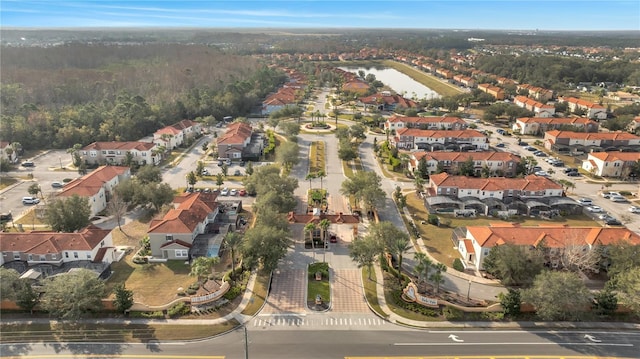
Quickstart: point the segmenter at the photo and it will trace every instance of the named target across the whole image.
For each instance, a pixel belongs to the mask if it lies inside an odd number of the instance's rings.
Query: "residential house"
[[[456,198],[473,197],[481,200],[490,198],[493,199],[503,200],[509,197],[523,199],[531,199],[555,196],[562,196],[563,192],[563,187],[546,177],[531,175],[521,178],[514,178],[496,177],[482,178],[462,176],[454,176],[447,173],[431,174],[429,181],[429,192],[434,196],[448,196]]]
[[[90,173],[65,185],[60,193],[56,193],[57,197],[69,197],[75,195],[82,197],[87,198],[91,211],[90,217],[95,216],[106,209],[107,205],[111,198],[115,187],[121,182],[131,176],[130,168],[117,166],[101,166]]]
[[[540,135],[547,131],[554,130],[566,130],[570,129],[579,132],[598,132],[599,128],[599,124],[597,122],[590,119],[580,117],[562,118],[525,117],[521,118],[517,118],[512,128],[513,131],[525,135]]]
[[[241,122],[236,122],[229,125],[225,133],[217,138],[217,149],[219,158],[228,158],[234,160],[242,159],[244,150],[250,145],[252,138],[252,128],[250,124]]]
[[[469,226],[461,229],[462,235],[458,237],[458,232],[454,231],[454,243],[464,258],[463,262],[466,267],[472,267],[480,270],[484,270],[484,260],[493,248],[500,245],[509,244],[544,250],[546,265],[552,268],[562,268],[562,255],[567,250],[575,251],[579,247],[583,251],[598,250],[602,247],[607,247],[625,241],[633,245],[640,245],[640,236],[626,228],[616,227],[605,228],[601,227],[575,227],[552,225],[544,225],[527,227],[514,223],[507,224],[501,223],[487,226]],[[605,257],[601,263],[601,267],[606,267],[607,261]]]
[[[625,152],[615,151],[613,152],[595,152],[589,153],[587,159],[583,161],[582,168],[595,175],[602,177],[618,177],[627,178],[631,172],[632,168],[640,159],[640,152]]]
[[[628,128],[627,129],[629,132],[636,133],[638,129],[639,127],[640,129],[640,116],[637,116],[633,118],[633,119],[629,124]]]
[[[518,84],[516,88],[518,92],[526,91],[528,97],[532,98],[538,101],[545,103],[553,99],[553,91],[539,87],[528,84]]]
[[[629,103],[636,103],[640,102],[640,96],[636,94],[622,91],[617,91],[615,92],[611,92],[606,96],[616,101],[617,101]]]
[[[86,146],[80,150],[81,158],[89,165],[106,165],[122,165],[126,163],[127,153],[130,153],[133,162],[139,165],[155,165],[159,163],[161,156],[155,143],[138,141],[120,142],[112,141],[114,142],[95,142]]]
[[[481,132],[474,130],[424,130],[416,128],[402,128],[396,131],[396,135],[392,138],[392,143],[396,148],[409,150],[418,149],[434,151],[441,150],[458,150],[462,149],[473,150],[486,150],[490,147],[487,137]]]
[[[369,90],[370,86],[367,82],[360,80],[354,79],[356,80],[348,81],[350,82],[345,82],[342,86],[342,91],[347,92],[356,93],[362,95],[366,94]]]
[[[488,151],[484,152],[430,152],[418,151],[410,153],[410,159],[408,164],[408,168],[413,174],[417,168],[420,161],[424,158],[429,175],[436,173],[440,169],[450,174],[457,174],[460,165],[471,159],[474,164],[474,168],[476,175],[481,175],[483,168],[487,168],[490,175],[495,175],[509,177],[516,177],[518,164],[522,161],[520,157],[508,152],[492,152]]]
[[[447,117],[443,116],[439,117],[413,117],[394,115],[387,119],[384,125],[385,130],[396,131],[403,128],[413,128],[439,130],[462,130],[467,129],[468,125],[467,122],[457,117]]]
[[[535,116],[547,118],[552,117],[555,113],[555,107],[552,105],[548,105],[529,98],[524,96],[516,96],[514,99],[514,104],[518,106],[526,109],[535,113]]]
[[[359,99],[360,104],[367,108],[372,108],[376,109],[380,111],[394,111],[398,108],[418,108],[418,103],[412,100],[408,99],[396,94],[392,94],[386,90],[382,92],[365,97]]]
[[[6,232],[0,233],[0,251],[2,255],[0,259],[0,265],[5,265],[12,262],[24,262],[29,266],[44,264],[59,266],[65,263],[81,261],[90,261],[96,263],[110,263],[116,260],[111,231],[99,228],[92,224],[85,228],[73,233],[65,233],[50,231],[16,232]]]
[[[575,153],[580,152],[584,153],[589,152],[593,149],[613,150],[626,148],[627,149],[635,149],[640,148],[640,137],[626,132],[618,132],[596,133],[565,131],[553,130],[545,132],[544,139],[544,144],[545,148],[556,151],[570,151]]]
[[[505,93],[503,89],[502,88],[485,83],[486,84],[480,84],[476,87],[480,90],[491,95],[497,99],[495,100],[504,100],[505,98]]]
[[[204,234],[208,231],[208,225],[214,222],[219,211],[217,200],[217,194],[211,193],[195,192],[197,193],[187,193],[174,198],[173,208],[168,211],[161,219],[155,219],[150,222],[148,232],[152,256],[157,258],[186,260],[190,258],[189,253],[197,236]]]
[[[586,117],[589,118],[599,120],[603,120],[607,118],[606,108],[601,105],[588,101],[572,97],[564,98],[566,97],[560,97],[557,102],[563,103],[567,103],[569,110],[573,112],[584,111]]]
[[[287,107],[297,106],[298,102],[298,89],[291,87],[282,87],[275,93],[268,96],[262,103],[262,108],[261,113],[264,115],[268,115],[272,113],[283,109]]]
[[[439,68],[436,70],[436,74],[445,79],[452,79],[453,77],[453,72],[449,70],[443,68]]]
[[[475,80],[471,77],[459,74],[454,76],[453,79],[455,82],[468,88],[474,88],[477,84]]]
[[[174,124],[162,128],[156,131],[153,136],[153,142],[159,146],[163,146],[169,150],[182,146],[190,139],[197,137],[203,131],[200,123],[185,119]]]

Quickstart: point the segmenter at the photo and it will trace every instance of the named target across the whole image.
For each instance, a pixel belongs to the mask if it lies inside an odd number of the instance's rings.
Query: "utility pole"
[[[247,359],[249,358],[248,349],[248,335],[246,325],[247,324],[243,325],[244,333],[245,355],[245,359]]]

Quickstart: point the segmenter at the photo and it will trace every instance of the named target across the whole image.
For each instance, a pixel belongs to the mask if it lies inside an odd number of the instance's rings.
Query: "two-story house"
[[[499,87],[490,84],[484,83],[486,84],[480,84],[476,87],[481,91],[489,94],[496,98],[496,100],[504,100],[505,98],[505,93],[503,89]]]
[[[24,262],[29,266],[44,264],[59,266],[65,263],[80,261],[89,261],[99,263],[110,263],[116,260],[115,250],[110,230],[102,229],[92,225],[73,233],[63,233],[50,231],[12,232],[0,233],[0,251],[2,255],[0,259],[0,266],[12,262],[19,261]]]
[[[394,111],[398,108],[418,108],[418,103],[410,99],[408,99],[396,94],[392,94],[386,90],[382,92],[365,97],[359,99],[360,105],[366,108],[371,108],[376,109],[380,111]]]
[[[488,138],[482,133],[475,130],[424,130],[416,128],[400,128],[396,133],[392,140],[392,144],[396,146],[396,148],[410,150],[419,149],[431,151],[445,150],[449,149],[454,150],[466,149],[473,150],[487,150],[489,147]]]
[[[555,113],[555,108],[553,105],[549,105],[542,103],[530,98],[523,96],[516,96],[514,99],[514,104],[520,107],[528,110],[534,112],[536,117],[546,117],[544,118],[552,117]]]
[[[557,102],[563,103],[567,103],[569,110],[573,112],[582,111],[584,112],[586,117],[593,119],[600,120],[605,120],[607,116],[606,108],[601,105],[588,101],[572,97],[560,97]]]
[[[640,137],[626,132],[620,132],[594,133],[566,131],[553,130],[545,132],[544,139],[544,144],[545,148],[556,151],[580,149],[581,152],[590,152],[590,148],[614,149],[625,148],[636,148],[640,147]]]
[[[168,150],[174,149],[185,144],[188,140],[196,137],[203,131],[200,123],[185,119],[174,124],[162,128],[156,131],[153,136],[153,142],[160,146],[164,146]]]
[[[521,161],[520,157],[508,152],[442,152],[430,152],[419,151],[410,153],[410,160],[408,164],[409,169],[413,174],[417,168],[420,161],[424,158],[429,175],[436,173],[440,168],[445,172],[452,174],[458,174],[459,166],[470,159],[473,161],[475,173],[478,175],[482,173],[483,168],[487,168],[490,175],[513,177],[517,174],[517,169],[518,165]]]
[[[536,100],[544,103],[551,100],[553,97],[553,91],[551,90],[535,86],[528,84],[518,84],[516,88],[519,92],[523,91],[527,91],[527,96]]]
[[[291,87],[281,87],[277,92],[270,95],[262,102],[262,111],[261,111],[263,115],[268,115],[272,113],[283,109],[287,107],[297,106],[298,100],[298,89]]]
[[[218,204],[216,200],[218,194],[197,192],[184,194],[174,198],[173,208],[168,211],[162,219],[155,219],[150,222],[148,232],[152,256],[157,258],[185,260],[189,258],[189,252],[197,236],[206,233],[207,225],[214,222],[219,211]]]
[[[517,118],[512,128],[513,131],[525,135],[542,135],[544,132],[552,130],[572,130],[578,132],[598,132],[599,128],[599,124],[597,122],[587,118],[578,117],[566,118],[554,118],[532,117],[524,117],[522,118]]]
[[[241,159],[245,148],[251,143],[252,133],[252,128],[250,124],[241,122],[236,122],[229,125],[225,133],[217,138],[217,147],[219,158],[228,158],[232,160]]]
[[[384,122],[384,130],[396,131],[403,128],[416,128],[426,130],[462,130],[467,129],[468,125],[467,122],[457,117],[450,117],[444,116],[438,117],[434,116],[428,117],[414,117],[393,115]]]
[[[149,164],[154,165],[158,164],[161,158],[161,154],[157,152],[157,144],[150,142],[133,141],[125,142],[95,142],[88,145],[80,150],[80,155],[86,164],[93,165],[97,164],[102,165],[123,165],[126,161],[127,153],[130,153],[133,162],[141,166]]]
[[[57,193],[57,197],[69,197],[74,195],[87,198],[91,211],[91,217],[95,216],[99,213],[106,209],[108,203],[112,196],[115,187],[121,182],[131,176],[130,168],[117,166],[102,166],[80,178],[70,182],[64,186],[61,192]]]
[[[491,250],[497,246],[508,244],[516,245],[545,251],[544,255],[547,265],[552,268],[562,269],[562,262],[561,257],[566,250],[574,250],[581,247],[583,251],[598,250],[625,241],[633,245],[640,245],[640,236],[626,228],[577,227],[546,225],[527,227],[514,223],[500,223],[487,226],[469,226],[463,229],[463,236],[457,236],[458,232],[454,231],[454,243],[464,259],[465,267],[471,267],[480,270],[484,270],[484,260],[489,254]]]
[[[640,160],[640,152],[625,152],[615,151],[613,152],[595,152],[589,153],[587,159],[583,161],[582,168],[595,175],[602,177],[619,177],[626,178],[630,175],[632,167]]]

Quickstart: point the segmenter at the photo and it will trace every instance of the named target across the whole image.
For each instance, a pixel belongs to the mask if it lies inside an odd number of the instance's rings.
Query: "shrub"
[[[185,315],[189,314],[191,310],[189,306],[185,303],[184,302],[180,302],[173,305],[173,306],[168,309],[168,315],[172,317],[177,316]]]
[[[463,272],[464,270],[464,266],[462,262],[459,258],[456,258],[453,263],[453,268],[458,271]]]
[[[148,262],[148,258],[146,257],[135,256],[134,258],[133,256],[132,262],[135,264],[147,264]]]
[[[429,224],[437,226],[439,225],[439,219],[437,215],[433,214],[429,214],[427,221]]]
[[[619,191],[620,195],[625,196],[630,196],[633,194],[629,191],[623,191],[625,190],[621,191],[620,192]]]
[[[231,301],[239,296],[242,292],[242,287],[236,286],[232,287],[222,296],[226,299],[230,301]]]
[[[464,317],[464,313],[460,310],[456,308],[448,306],[443,309],[443,314],[447,320],[459,320],[463,318]]]
[[[407,302],[402,299],[402,290],[394,290],[391,293],[395,305],[409,311],[422,314],[423,315],[431,317],[437,317],[438,313],[435,309],[426,307],[417,303]]]
[[[189,288],[189,289],[186,290],[186,294],[189,295],[195,295],[197,291],[197,290]]]

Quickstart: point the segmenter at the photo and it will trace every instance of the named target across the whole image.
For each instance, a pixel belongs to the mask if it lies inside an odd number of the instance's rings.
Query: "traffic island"
[[[328,263],[324,262],[309,264],[308,270],[307,306],[310,310],[319,311],[327,311],[330,307],[330,294],[329,271]]]

